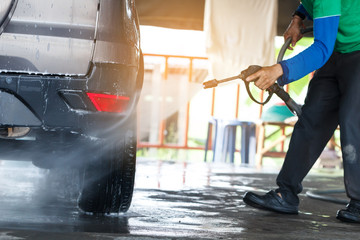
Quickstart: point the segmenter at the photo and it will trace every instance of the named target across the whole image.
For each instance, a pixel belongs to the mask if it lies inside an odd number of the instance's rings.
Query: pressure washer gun
[[[266,89],[267,90],[269,94],[267,98],[264,102],[260,102],[255,99],[252,94],[250,90],[249,82],[245,81],[246,78],[254,73],[255,73],[261,69],[261,66],[255,65],[250,65],[247,70],[242,71],[239,75],[228,78],[217,80],[215,79],[204,82],[203,85],[204,89],[212,88],[218,86],[218,83],[219,84],[231,81],[238,79],[240,79],[244,81],[249,97],[255,102],[262,105],[266,104],[271,98],[274,93],[284,101],[286,105],[292,113],[298,116],[302,115],[301,114],[301,108],[290,96],[287,92],[276,83],[273,84],[273,85]]]
[[[298,116],[302,115],[301,114],[301,107],[291,98],[287,92],[276,83],[265,90],[269,92],[269,96],[267,98],[264,102],[260,102],[255,99],[251,93],[250,89],[249,82],[245,81],[246,78],[261,69],[261,66],[251,65],[249,68],[241,72],[239,75],[232,77],[219,80],[214,79],[203,83],[203,89],[216,87],[218,84],[238,79],[242,79],[244,81],[249,97],[255,102],[262,105],[266,104],[271,98],[274,93],[282,99],[285,103],[291,112]],[[278,55],[277,62],[278,64],[282,60],[287,49],[292,41],[289,37],[285,42],[280,50]],[[309,33],[313,31],[313,27],[305,27],[307,28],[301,29],[301,33],[304,34]]]

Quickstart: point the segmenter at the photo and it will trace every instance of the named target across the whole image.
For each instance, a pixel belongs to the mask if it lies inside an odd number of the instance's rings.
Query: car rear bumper
[[[88,77],[44,76],[38,75],[0,74],[0,97],[2,101],[1,107],[0,126],[24,126],[36,129],[42,129],[46,131],[67,130],[94,137],[100,137],[105,136],[116,128],[120,128],[124,121],[130,117],[135,110],[141,88],[138,66],[128,66],[117,64],[100,64],[93,66],[91,73]],[[129,102],[126,110],[120,113],[98,112],[87,96],[86,92],[92,92],[110,94],[129,97]]]

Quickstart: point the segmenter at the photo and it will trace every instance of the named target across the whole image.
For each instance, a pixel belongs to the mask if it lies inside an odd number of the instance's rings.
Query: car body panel
[[[130,206],[134,184],[136,156],[136,107],[142,87],[144,67],[140,46],[139,26],[134,0],[0,0],[0,25],[4,31],[0,32],[0,147],[0,159],[30,161],[36,166],[49,169],[67,167],[79,169],[82,184],[79,197],[78,206],[82,211],[97,213],[110,213],[125,212]]]
[[[9,114],[4,122],[0,117],[0,127],[31,127],[30,135],[37,139],[38,132],[68,131],[91,137],[106,137],[109,132],[115,128],[120,129],[122,124],[135,112],[136,106],[142,86],[143,69],[140,65],[141,59],[139,27],[135,5],[133,0],[18,0],[17,6],[11,19],[0,37],[0,91],[6,92],[8,101],[20,102],[28,109],[27,113],[32,113],[40,123],[26,120],[25,111],[18,111],[18,115],[12,114],[13,122]],[[98,112],[87,96],[87,92],[129,97],[129,102],[127,110],[121,113]],[[5,115],[7,109],[1,109]],[[24,119],[19,122],[15,118]]]
[[[97,37],[93,62],[117,63],[130,65],[137,64],[138,60],[133,61],[138,57],[140,48],[138,21],[134,4],[131,4],[133,1],[102,1],[99,16],[99,24],[97,30]],[[121,9],[121,11],[114,11],[114,9]],[[133,49],[127,47],[131,45]],[[123,53],[125,54],[118,54]]]
[[[0,36],[0,88],[14,96],[14,101],[20,100],[41,122],[41,127],[46,129],[61,128],[79,128],[84,131],[88,123],[85,116],[98,114],[85,95],[86,92],[95,92],[130,97],[130,103],[137,101],[137,94],[140,90],[139,79],[140,46],[139,29],[135,6],[133,0],[19,0],[14,13],[4,32]],[[127,114],[126,112],[121,114],[112,114],[110,118],[118,119]],[[0,125],[19,126],[16,121],[12,124],[0,120]],[[71,99],[76,99],[71,104],[64,94],[65,92],[69,98],[70,91],[77,94],[72,94]],[[32,126],[30,122],[23,126]]]
[[[19,0],[10,21],[0,36],[0,71],[7,72],[39,73],[45,74],[84,75],[88,72],[93,53],[96,24],[97,21],[99,0]]]

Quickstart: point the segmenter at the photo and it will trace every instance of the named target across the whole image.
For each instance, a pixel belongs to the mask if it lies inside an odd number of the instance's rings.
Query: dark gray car
[[[130,207],[134,183],[136,155],[136,107],[143,81],[143,62],[140,48],[138,20],[134,0],[1,0],[0,8],[0,159],[18,160],[30,160],[37,166],[50,169],[64,166],[78,169],[82,174],[82,186],[78,202],[80,209],[87,212],[99,213],[124,212]]]

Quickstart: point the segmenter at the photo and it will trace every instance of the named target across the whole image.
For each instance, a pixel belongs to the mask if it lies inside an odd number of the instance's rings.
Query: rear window
[[[65,75],[85,75],[88,71],[90,62],[92,58],[94,46],[94,40],[98,8],[98,0],[19,0],[12,17],[10,21],[3,32],[0,36],[0,72],[18,72]],[[7,12],[7,7],[14,1],[8,0],[0,0],[6,4],[0,4],[0,19],[4,19]]]

